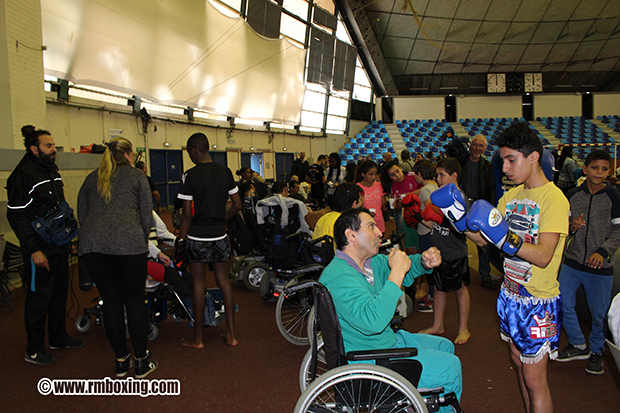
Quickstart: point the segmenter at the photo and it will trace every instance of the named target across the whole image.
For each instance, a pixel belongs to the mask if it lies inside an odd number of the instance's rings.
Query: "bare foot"
[[[181,344],[182,346],[192,348],[200,349],[204,348],[204,344],[201,342],[202,343],[197,343],[193,340],[190,340],[182,339]]]
[[[419,331],[419,334],[425,334],[438,335],[443,334],[444,330],[443,327],[433,327],[435,326]]]
[[[238,345],[239,344],[237,340],[234,337],[232,338],[227,337],[229,336],[221,335],[220,338],[224,343],[232,347],[234,347]]]
[[[471,336],[470,332],[467,330],[460,332],[454,341],[455,344],[465,344]]]

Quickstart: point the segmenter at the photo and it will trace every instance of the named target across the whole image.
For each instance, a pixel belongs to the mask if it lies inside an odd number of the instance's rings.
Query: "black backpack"
[[[454,136],[451,142],[444,146],[446,157],[452,157],[458,160],[461,164],[466,161],[466,160],[469,155],[469,145],[468,147],[469,139],[466,137],[458,137]]]
[[[298,239],[289,242],[286,238],[290,235],[299,231],[301,225],[299,215],[299,205],[295,205],[289,208],[289,217],[287,225],[284,227],[281,226],[281,221],[282,209],[278,206],[273,207],[273,213],[274,226],[272,236],[272,242],[270,252],[273,266],[282,269],[291,269],[296,263],[302,240]]]
[[[241,212],[238,212],[228,223],[228,233],[231,246],[237,256],[250,254],[253,250],[255,245],[257,244],[256,239],[252,231],[248,228]]]

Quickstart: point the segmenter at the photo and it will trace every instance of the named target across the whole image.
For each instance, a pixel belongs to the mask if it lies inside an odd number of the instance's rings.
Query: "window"
[[[284,9],[301,18],[306,21],[308,17],[308,9],[309,5],[307,1],[301,0],[284,0],[283,7]]]
[[[216,8],[223,14],[229,17],[239,17],[241,10],[241,0],[210,0],[211,4]],[[236,11],[236,13],[232,11]]]
[[[325,103],[326,95],[308,90],[307,90],[305,94],[303,103],[302,110],[308,110],[318,112],[323,112],[325,108]]]
[[[306,24],[305,24],[290,16],[285,13],[282,13],[281,26],[281,31],[282,35],[289,37],[294,40],[301,43],[302,45],[305,43],[306,29]]]

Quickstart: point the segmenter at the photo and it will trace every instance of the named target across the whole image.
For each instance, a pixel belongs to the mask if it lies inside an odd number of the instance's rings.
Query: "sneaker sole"
[[[130,364],[127,370],[123,373],[116,373],[116,377],[117,377],[121,378],[126,376],[128,374],[129,368],[130,370],[133,366],[133,362],[130,361]]]
[[[41,363],[34,360],[28,358],[24,358],[24,361],[31,364],[35,365],[44,366],[53,364],[56,361],[54,360],[48,363]]]
[[[433,313],[433,309],[419,309],[419,307],[417,311],[423,313]]]
[[[585,371],[590,374],[597,375],[602,375],[604,373],[604,369],[600,371],[596,371],[588,370],[586,367]]]
[[[564,362],[574,361],[579,360],[588,360],[590,356],[589,354],[587,355],[578,355],[564,358],[560,359],[559,357],[555,359],[555,361]]]
[[[57,346],[53,346],[51,345],[48,347],[53,350],[64,349],[77,349],[82,348],[86,345],[85,344],[83,341],[81,345]]]
[[[147,377],[147,376],[158,368],[158,364],[156,363],[154,367],[148,371],[140,375],[136,374],[135,377],[141,379]]]

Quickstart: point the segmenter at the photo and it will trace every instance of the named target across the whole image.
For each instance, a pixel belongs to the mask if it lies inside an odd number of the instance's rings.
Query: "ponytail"
[[[106,149],[103,154],[98,171],[97,188],[98,192],[105,202],[109,204],[111,197],[111,177],[118,165],[129,165],[129,161],[124,156],[125,153],[131,153],[133,150],[131,142],[124,138],[118,137],[113,139],[106,145]]]

